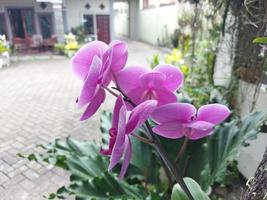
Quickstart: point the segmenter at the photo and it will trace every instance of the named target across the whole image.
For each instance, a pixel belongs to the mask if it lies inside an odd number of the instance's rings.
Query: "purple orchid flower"
[[[227,118],[230,114],[230,110],[226,106],[219,104],[212,104],[201,106],[196,112],[196,108],[193,105],[185,103],[173,103],[165,105],[158,108],[151,114],[151,118],[159,125],[153,128],[153,131],[159,135],[168,138],[176,139],[184,136],[191,140],[195,140],[211,135],[214,127],[215,126],[220,123]]]
[[[112,42],[109,46],[102,42],[98,41],[94,41],[83,46],[75,55],[72,59],[72,67],[73,71],[78,77],[84,81],[80,96],[78,99],[78,106],[79,108],[83,107],[87,104],[87,108],[81,118],[81,120],[85,120],[91,117],[98,109],[105,99],[105,92],[104,88],[109,85],[112,79],[112,74],[120,70],[125,66],[128,56],[127,47],[125,43],[120,41],[116,41]]]
[[[127,111],[125,103],[120,95],[116,101],[115,106],[113,112],[112,126],[109,131],[110,138],[109,141],[109,145],[108,149],[102,149],[101,147],[100,153],[103,155],[111,155],[110,164],[108,169],[110,170],[119,163],[122,157],[123,161],[119,177],[120,179],[124,177],[131,159],[132,152],[132,148],[131,144],[130,135],[133,132],[143,124],[148,118],[152,112],[153,112],[157,105],[157,101],[153,100],[149,100],[142,103],[133,109],[130,113],[128,120],[127,119]]]
[[[117,83],[122,91],[137,105],[144,101],[153,99],[158,101],[159,106],[169,103],[177,102],[177,98],[174,92],[181,87],[184,79],[183,75],[179,68],[171,65],[159,65],[155,67],[152,71],[145,67],[139,66],[134,66],[125,68],[117,73],[116,76]]]

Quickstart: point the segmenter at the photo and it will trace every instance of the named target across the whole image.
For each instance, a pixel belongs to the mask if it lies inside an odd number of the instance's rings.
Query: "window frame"
[[[0,11],[0,19],[3,19],[3,24],[4,36],[5,34],[7,41],[9,39],[9,35],[8,31],[7,22],[6,18],[5,13],[1,13]]]
[[[51,34],[50,38],[54,37],[52,36],[56,34],[55,26],[54,17],[54,13],[52,12],[41,12],[37,14],[38,16],[37,15],[38,20],[38,24],[40,31],[40,35],[42,35],[43,39],[50,39],[48,38],[44,38],[42,30],[42,27],[40,22],[40,18],[41,16],[50,15],[51,17],[51,24],[52,22],[51,30]]]
[[[84,26],[85,20],[84,22],[85,18],[83,17],[88,16],[92,16],[93,20],[93,32],[95,33],[91,34],[84,34],[88,36],[93,36],[97,35],[96,20],[96,15],[87,13],[83,13],[82,16],[82,25],[84,29],[85,27]]]

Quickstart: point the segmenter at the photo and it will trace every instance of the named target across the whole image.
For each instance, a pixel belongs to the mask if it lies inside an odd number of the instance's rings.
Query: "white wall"
[[[129,7],[129,19],[125,20],[127,16],[123,13],[116,13],[116,20],[115,27],[117,27],[116,33],[119,35],[122,33],[125,33],[125,27],[130,27],[129,34],[130,38],[139,40],[150,44],[157,45],[159,40],[167,39],[166,37],[170,38],[176,28],[178,28],[178,22],[177,24],[179,14],[179,10],[186,8],[189,9],[191,8],[190,4],[184,4],[178,3],[164,6],[160,6],[158,0],[158,4],[155,8],[143,9],[142,6],[142,0],[131,0]],[[121,6],[124,7],[123,3]]]
[[[114,31],[116,36],[121,36],[125,37],[129,36],[129,6],[127,2],[115,2],[113,7],[114,9]]]
[[[65,0],[67,16],[67,21],[69,30],[72,28],[82,25],[82,15],[85,14],[111,14],[111,11],[110,0]],[[86,2],[87,3],[89,3],[91,7],[87,10],[85,7]],[[102,11],[99,6],[104,3],[105,7]]]
[[[265,134],[261,133],[256,140],[251,141],[251,145],[249,147],[245,147],[241,149],[240,154],[238,160],[238,167],[241,173],[247,178],[254,176],[255,171],[261,160],[264,153],[265,149],[267,146],[267,134]],[[240,81],[239,92],[238,97],[239,101],[238,103],[240,111],[241,116],[244,116],[250,113],[251,103],[252,103],[255,89],[255,86],[251,84]],[[254,111],[267,111],[267,95],[266,86],[262,86],[262,87],[259,94]]]
[[[161,41],[164,36],[165,38],[165,32],[167,32],[169,36],[172,34],[177,27],[178,9],[178,5],[180,4],[176,3],[178,4],[167,6],[161,6],[163,7],[158,6],[157,8],[145,9],[139,8],[138,17],[138,22],[139,22],[137,30],[138,32],[138,36],[139,40],[152,44],[157,45],[159,38]]]

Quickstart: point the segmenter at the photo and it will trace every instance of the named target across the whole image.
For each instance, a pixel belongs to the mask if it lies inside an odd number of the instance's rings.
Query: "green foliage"
[[[242,119],[235,119],[229,122],[219,126],[214,130],[214,134],[210,137],[195,141],[190,141],[184,157],[179,164],[178,170],[179,172],[184,171],[186,175],[191,177],[200,183],[204,190],[208,190],[214,183],[227,184],[231,182],[237,175],[237,164],[235,160],[239,150],[243,146],[247,146],[250,139],[255,139],[261,126],[266,119],[267,118],[266,113],[255,112]],[[130,164],[139,170],[132,170],[131,166],[126,177],[138,177],[142,180],[147,180],[151,181],[146,174],[147,169],[150,173],[149,177],[158,177],[158,173],[157,162],[153,162],[155,155],[148,145],[145,145],[134,139],[134,149],[133,158]],[[183,142],[181,139],[175,140],[159,137],[164,146],[170,158],[174,160]],[[108,118],[111,119],[111,114],[105,112],[102,116],[101,120],[102,122],[102,130],[108,130]],[[186,164],[188,160],[190,160],[190,164]],[[141,130],[138,134],[142,134]],[[103,134],[104,139],[106,134]],[[157,183],[157,179],[154,183]],[[138,145],[136,146],[135,141]]]
[[[260,131],[261,126],[267,118],[266,112],[254,112],[246,117],[242,120],[234,120],[228,123],[223,126],[217,127],[215,131],[213,136],[209,139],[207,144],[209,149],[207,154],[208,162],[206,166],[204,171],[202,171],[202,175],[201,182],[203,186],[207,189],[209,185],[211,185],[215,182],[224,183],[225,179],[227,176],[227,167],[229,163],[235,160],[238,153],[241,147],[249,145],[249,140],[256,139],[257,135]]]
[[[254,43],[267,44],[267,37],[258,37],[254,39],[253,42]]]
[[[181,100],[182,101],[189,102],[193,104],[198,108],[203,105],[210,103],[220,103],[226,105],[227,105],[227,102],[221,91],[226,88],[209,86],[197,87],[188,87],[186,85],[179,95],[179,97]]]
[[[150,63],[150,67],[153,69],[154,68],[158,65],[159,65],[159,55],[158,54],[154,54]]]
[[[71,57],[78,51],[81,46],[78,43],[76,39],[76,36],[71,33],[67,35],[65,35],[65,42],[63,43],[56,43],[54,46],[54,52],[58,54],[68,56],[66,57]]]
[[[65,45],[62,43],[56,43],[54,46],[54,52],[60,55],[64,55],[64,49]]]
[[[190,178],[186,177],[184,180],[194,199],[199,200],[210,200],[210,199],[207,194],[203,191],[202,190],[200,186],[199,186],[197,182]],[[183,190],[180,186],[179,184],[175,184],[172,191],[171,200],[189,200],[189,199]]]
[[[5,42],[0,41],[0,54],[8,51],[9,50],[8,47],[3,43]]]
[[[85,36],[84,29],[83,25],[79,26],[76,27],[72,28],[71,29],[71,33],[75,35],[77,39],[78,43],[82,44],[83,43],[85,42]]]
[[[69,195],[73,195],[77,197],[77,199],[116,199],[133,199],[142,199],[144,195],[142,187],[135,185],[129,185],[127,182],[118,180],[115,175],[107,172],[109,162],[107,158],[99,155],[99,147],[92,142],[80,142],[71,138],[67,138],[66,141],[55,140],[55,141],[45,146],[44,145],[40,146],[45,152],[42,154],[31,154],[27,156],[19,155],[31,161],[45,162],[67,170],[71,173],[69,186],[64,186],[58,189],[56,193],[51,194],[46,198],[51,199],[59,198],[64,199]]]
[[[108,157],[100,156],[98,152],[100,147],[92,142],[81,142],[68,137],[65,141],[56,140],[47,145],[40,145],[44,152],[39,154],[30,154],[27,156],[20,155],[21,157],[26,158],[31,161],[45,162],[61,168],[70,172],[70,185],[59,188],[56,192],[49,195],[48,199],[64,199],[73,194],[77,199],[83,200],[96,199],[139,199],[154,200],[169,199],[167,190],[162,180],[160,180],[160,166],[156,155],[151,146],[141,143],[132,137],[133,149],[133,156],[124,181],[119,181],[114,174],[107,172],[109,160]],[[206,192],[214,183],[227,184],[236,169],[236,164],[235,159],[241,146],[248,146],[248,141],[256,138],[262,124],[267,118],[266,113],[255,112],[241,120],[236,119],[217,127],[212,136],[196,141],[190,141],[184,157],[180,162],[177,168],[179,172],[185,172],[190,177],[197,181]],[[182,143],[182,139],[176,140],[171,140],[164,138],[160,138],[170,158],[174,159]],[[111,125],[111,114],[105,111],[101,118],[101,130],[103,133],[103,144],[107,143],[108,137],[107,133]],[[207,196],[192,179],[186,178],[185,181],[193,195],[197,199],[206,199]],[[187,198],[180,187],[176,185],[173,190],[172,200]],[[136,134],[144,135],[142,127]],[[114,168],[113,172],[118,173],[118,168]],[[190,159],[190,165],[186,164],[188,159]],[[232,170],[229,173],[229,165]]]
[[[261,126],[267,118],[266,112],[256,112],[246,116],[243,120],[235,119],[230,122],[224,124],[216,127],[213,134],[209,137],[194,141],[189,141],[186,151],[183,158],[179,163],[177,169],[180,173],[184,172],[186,176],[190,177],[197,181],[206,192],[213,184],[217,183],[225,185],[229,183],[238,175],[237,168],[237,164],[235,160],[241,147],[249,145],[249,140],[255,139],[260,131]],[[175,140],[164,138],[160,138],[170,158],[174,160],[183,142],[181,139]]]

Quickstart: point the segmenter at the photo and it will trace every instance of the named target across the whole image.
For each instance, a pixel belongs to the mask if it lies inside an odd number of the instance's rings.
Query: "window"
[[[143,9],[153,8],[157,7],[157,2],[159,1],[155,0],[143,0]]]
[[[83,19],[84,33],[87,35],[93,35],[95,34],[94,27],[94,20],[93,15],[83,15]]]
[[[3,14],[0,14],[0,35],[4,35],[3,34],[7,36],[6,26],[5,19]]]
[[[31,37],[35,32],[34,27],[33,9],[26,9],[28,8],[22,9],[17,8],[13,9],[9,9],[9,15],[11,23],[12,30],[14,37],[22,38]]]
[[[169,5],[174,4],[178,1],[176,0],[160,0],[160,6]]]
[[[54,33],[53,28],[53,26],[52,13],[43,13],[45,14],[40,14],[39,17],[39,23],[41,30],[42,36],[44,39],[51,38]]]

